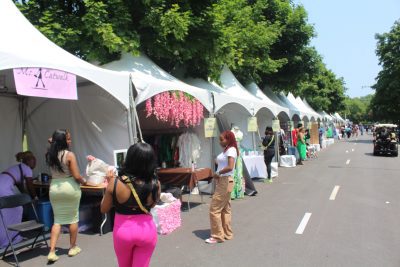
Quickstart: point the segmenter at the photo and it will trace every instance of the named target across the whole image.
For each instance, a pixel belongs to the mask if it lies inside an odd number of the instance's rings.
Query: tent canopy
[[[274,102],[267,96],[266,96],[258,86],[258,85],[253,82],[249,84],[246,87],[250,93],[251,93],[257,98],[264,102],[267,108],[273,113],[276,118],[280,112],[284,112],[289,115],[289,109],[278,104]]]
[[[336,116],[336,117],[339,121],[340,122],[344,122],[345,121],[337,111],[336,113],[335,111],[334,116]]]
[[[113,160],[112,150],[126,148],[129,144],[129,138],[127,121],[129,104],[129,74],[110,71],[92,65],[67,52],[50,41],[35,28],[21,13],[11,0],[1,0],[0,5],[0,25],[3,38],[0,44],[0,74],[5,76],[8,93],[0,93],[1,111],[2,137],[0,145],[3,151],[0,155],[0,166],[2,170],[15,163],[14,154],[22,149],[22,133],[25,128],[28,137],[29,149],[33,151],[37,157],[38,162],[36,171],[45,171],[44,156],[47,145],[47,139],[56,128],[66,128],[70,130],[74,139],[73,148],[77,155],[81,168],[85,166],[85,156],[90,153],[112,164]],[[55,69],[72,73],[78,76],[78,101],[30,97],[21,97],[16,95],[12,68],[38,67]]]
[[[302,100],[303,104],[316,116],[315,119],[321,119],[321,118],[320,114],[313,109],[309,104],[305,98],[303,99]]]
[[[288,107],[291,112],[291,116],[292,118],[299,117],[301,121],[301,118],[305,115],[292,103],[291,102],[283,92],[282,92],[278,94],[277,93],[277,97]]]
[[[280,98],[277,94],[273,93],[271,89],[267,87],[265,87],[263,91],[269,99],[270,99],[275,103],[280,106],[284,107],[287,111],[288,109],[288,116],[291,120],[295,114],[299,114],[299,112],[298,111],[293,109],[293,105],[288,104],[288,103]]]
[[[298,98],[295,98],[293,94],[291,93],[290,92],[287,96],[287,100],[295,107],[299,110],[300,114],[300,117],[303,119],[305,116],[305,120],[308,121],[311,119],[312,115],[310,111],[306,108]]]
[[[319,119],[319,114],[314,111],[311,107],[307,106],[304,102],[300,97],[296,97],[297,104],[298,102],[300,107],[301,106],[309,115],[310,120],[310,122],[313,117],[315,121],[318,117]]]
[[[317,113],[319,113],[323,121],[327,121],[329,122],[333,120],[332,116],[331,116],[327,113],[324,111],[320,111]]]
[[[116,71],[130,72],[132,76],[132,81],[138,93],[138,97],[136,99],[136,103],[139,104],[145,101],[153,96],[163,92],[177,90],[182,91],[191,95],[198,99],[209,112],[211,108],[210,92],[187,84],[174,77],[162,69],[157,65],[143,53],[136,57],[126,53],[122,55],[121,59],[104,65],[101,67]]]
[[[122,103],[125,107],[129,107],[129,90],[127,89],[129,84],[129,76],[125,73],[118,73],[102,69],[84,61],[69,53],[56,45],[49,40],[32,25],[23,15],[14,4],[11,0],[2,0],[0,3],[0,21],[1,33],[4,38],[0,45],[0,70],[27,67],[39,67],[56,69],[75,74],[95,83],[107,91]]]
[[[244,88],[225,64],[220,77],[222,88],[225,92],[227,94],[237,99],[241,99],[236,103],[239,103],[245,107],[251,115],[255,115],[260,109],[268,106],[262,100],[254,96]],[[216,110],[218,110],[225,105],[232,102],[231,99],[224,97],[217,97],[216,100]]]

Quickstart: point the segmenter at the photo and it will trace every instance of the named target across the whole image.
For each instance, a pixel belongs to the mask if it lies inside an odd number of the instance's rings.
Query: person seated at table
[[[25,191],[24,184],[25,183],[30,195],[37,200],[37,196],[32,183],[32,171],[36,165],[36,159],[32,152],[28,151],[20,152],[15,155],[16,159],[19,163],[8,168],[0,174],[0,197],[10,196]],[[14,207],[16,208],[4,209],[1,211],[3,216],[5,225],[9,225],[21,223],[23,212],[23,207]],[[4,227],[0,225],[0,248],[8,246],[8,239]],[[17,243],[21,241],[23,237],[17,237],[13,243]],[[9,233],[11,240],[17,233],[16,232]]]
[[[80,184],[86,184],[86,182],[80,174],[75,154],[69,150],[71,143],[71,135],[67,130],[59,129],[54,132],[50,141],[50,147],[46,156],[46,162],[50,168],[52,177],[49,192],[50,200],[54,215],[54,223],[51,230],[50,245],[50,251],[48,255],[49,262],[56,262],[59,258],[55,252],[55,248],[61,229],[61,225],[69,225],[70,239],[70,248],[67,255],[71,257],[80,254],[81,250],[76,244],[78,232],[79,212],[79,207],[81,196]]]
[[[101,213],[107,213],[114,205],[115,213],[113,236],[114,250],[117,257],[119,267],[138,266],[142,267],[149,266],[150,260],[157,242],[157,230],[151,214],[150,209],[154,207],[160,198],[161,186],[155,174],[156,164],[156,159],[155,154],[151,146],[145,143],[136,143],[128,148],[125,162],[118,176],[114,178],[114,173],[112,170],[108,171],[106,177],[109,182],[105,194],[101,203]]]

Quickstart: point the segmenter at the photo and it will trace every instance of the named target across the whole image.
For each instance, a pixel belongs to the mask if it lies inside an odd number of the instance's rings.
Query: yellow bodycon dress
[[[80,185],[72,176],[67,165],[67,155],[70,151],[64,150],[65,151],[60,151],[58,156],[63,170],[65,172],[61,172],[57,169],[51,168],[52,179],[51,180],[49,195],[54,215],[54,224],[71,224],[79,222],[79,207],[81,196],[81,192]]]

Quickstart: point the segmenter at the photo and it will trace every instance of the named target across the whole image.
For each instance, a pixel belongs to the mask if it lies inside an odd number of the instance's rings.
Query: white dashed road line
[[[356,151],[354,150],[356,149],[352,149],[352,152]]]
[[[305,214],[297,229],[295,233],[298,234],[303,234],[303,233],[308,222],[312,214],[313,213],[305,213]]]
[[[346,166],[347,165],[350,163],[350,159],[349,158],[346,162]]]
[[[337,194],[339,190],[340,186],[336,185],[333,190],[330,196],[329,200],[335,200]]]

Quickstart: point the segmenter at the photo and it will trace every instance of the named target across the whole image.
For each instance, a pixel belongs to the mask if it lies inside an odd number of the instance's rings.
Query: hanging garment
[[[177,145],[179,148],[179,158],[180,166],[188,168],[191,167],[192,162],[196,162],[200,157],[201,152],[201,148],[200,141],[196,134],[186,132],[181,135],[178,140]]]

